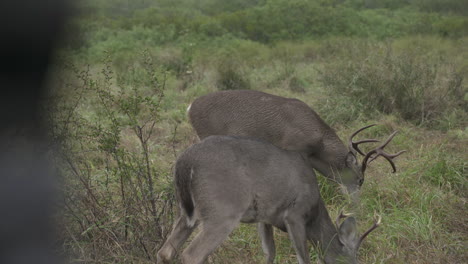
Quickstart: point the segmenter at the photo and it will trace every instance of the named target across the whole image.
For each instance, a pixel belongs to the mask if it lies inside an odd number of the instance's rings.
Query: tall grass
[[[371,112],[376,110],[386,114],[395,114],[418,125],[426,125],[431,127],[444,126],[442,119],[449,115],[456,115],[456,119],[461,123],[467,122],[468,103],[464,98],[468,91],[463,82],[464,75],[446,58],[421,54],[414,49],[400,51],[393,48],[391,44],[379,44],[372,45],[355,45],[352,55],[343,60],[326,63],[322,70],[322,81],[331,93],[344,95],[349,97],[349,102],[363,108],[363,112]]]

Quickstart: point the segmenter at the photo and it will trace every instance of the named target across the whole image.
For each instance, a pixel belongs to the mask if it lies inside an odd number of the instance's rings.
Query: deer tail
[[[181,209],[184,211],[188,218],[188,225],[193,227],[194,221],[194,204],[191,185],[192,179],[194,172],[193,168],[183,159],[178,160],[175,168],[175,176],[176,192],[176,196],[180,204]]]

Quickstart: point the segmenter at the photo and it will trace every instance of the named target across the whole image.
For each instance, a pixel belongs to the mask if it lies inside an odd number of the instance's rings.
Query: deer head
[[[342,253],[340,254],[342,257],[337,257],[331,252],[325,255],[324,260],[326,264],[333,263],[357,263],[357,254],[360,246],[364,239],[374,230],[381,224],[381,217],[378,215],[378,219],[374,220],[374,224],[365,232],[359,237],[357,229],[356,219],[348,214],[343,214],[341,211],[335,222],[338,232],[338,238]],[[341,224],[340,223],[341,219],[345,219]]]
[[[375,126],[375,124],[371,124],[363,127],[355,131],[350,137],[348,143],[348,147],[349,151],[346,157],[345,165],[345,169],[341,170],[341,182],[350,190],[357,190],[357,188],[361,187],[364,181],[364,173],[369,163],[373,161],[380,156],[384,157],[389,162],[393,169],[393,172],[396,172],[396,167],[393,159],[407,151],[403,150],[395,154],[389,154],[384,151],[384,149],[397,133],[399,131],[394,131],[384,143],[365,154],[359,147],[360,144],[367,143],[380,142],[376,139],[366,139],[357,141],[353,141],[353,139],[357,134],[366,129]],[[360,164],[357,158],[357,153],[365,157]],[[355,188],[352,188],[354,184]]]

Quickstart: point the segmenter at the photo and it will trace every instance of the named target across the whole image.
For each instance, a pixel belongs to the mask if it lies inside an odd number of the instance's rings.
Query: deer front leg
[[[300,219],[292,217],[287,217],[285,220],[287,231],[295,249],[297,257],[299,264],[310,264],[310,259],[307,248],[307,241],[305,223]]]
[[[275,246],[273,234],[273,229],[272,225],[263,223],[258,223],[258,231],[261,239],[262,247],[263,251],[266,256],[266,264],[272,264],[274,263],[275,253]]]
[[[176,253],[176,252],[182,245],[187,239],[193,231],[197,225],[189,226],[186,215],[181,215],[175,222],[173,230],[168,238],[157,254],[157,263],[160,264],[169,263]]]

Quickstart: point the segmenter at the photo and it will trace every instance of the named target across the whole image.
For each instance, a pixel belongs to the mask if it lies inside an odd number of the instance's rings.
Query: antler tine
[[[335,224],[338,229],[340,226],[340,220],[347,217],[352,215],[351,213],[347,214],[348,213],[343,213],[343,210],[340,210],[340,212],[335,221]]]
[[[405,152],[407,152],[407,150],[402,150],[395,154],[382,153],[381,157],[382,156],[385,157],[390,163],[394,163],[392,162],[394,161],[390,160],[396,157]],[[367,162],[370,163],[375,160],[378,156],[378,155],[373,157]]]
[[[396,172],[396,167],[392,159],[396,157],[405,152],[407,150],[403,150],[395,154],[389,154],[385,152],[384,151],[385,146],[389,143],[398,132],[399,131],[394,131],[384,143],[375,149],[368,152],[362,162],[362,165],[361,170],[363,174],[366,168],[367,168],[367,164],[370,163],[380,156],[384,157],[390,164],[392,166],[393,172],[393,173]],[[377,155],[373,156],[371,156],[375,154]],[[371,158],[371,160],[368,159]]]
[[[367,167],[367,161],[371,156],[377,152],[377,150],[375,149],[367,153],[365,157],[362,162],[361,171],[363,175]],[[377,154],[374,158],[378,156]]]
[[[375,124],[370,124],[372,125],[368,125],[361,128],[354,132],[350,137],[350,139],[351,139],[360,132],[368,128],[377,125]]]
[[[398,132],[398,130],[397,130],[393,132],[389,137],[379,148],[382,148],[383,149],[393,138]]]
[[[363,130],[376,125],[377,124],[370,124],[372,125],[368,125],[359,129],[352,134],[349,139],[349,148],[350,150],[354,150],[360,154],[364,156],[366,155],[359,149],[358,145],[362,143],[377,142],[379,142],[379,140],[373,139],[368,139],[362,140],[355,142],[352,141],[353,137],[357,135],[359,132],[363,131]]]
[[[357,248],[359,248],[359,247],[362,242],[367,236],[368,235],[374,230],[378,227],[380,226],[381,222],[382,219],[380,215],[378,215],[378,219],[374,223],[366,232],[362,234],[357,245]]]

